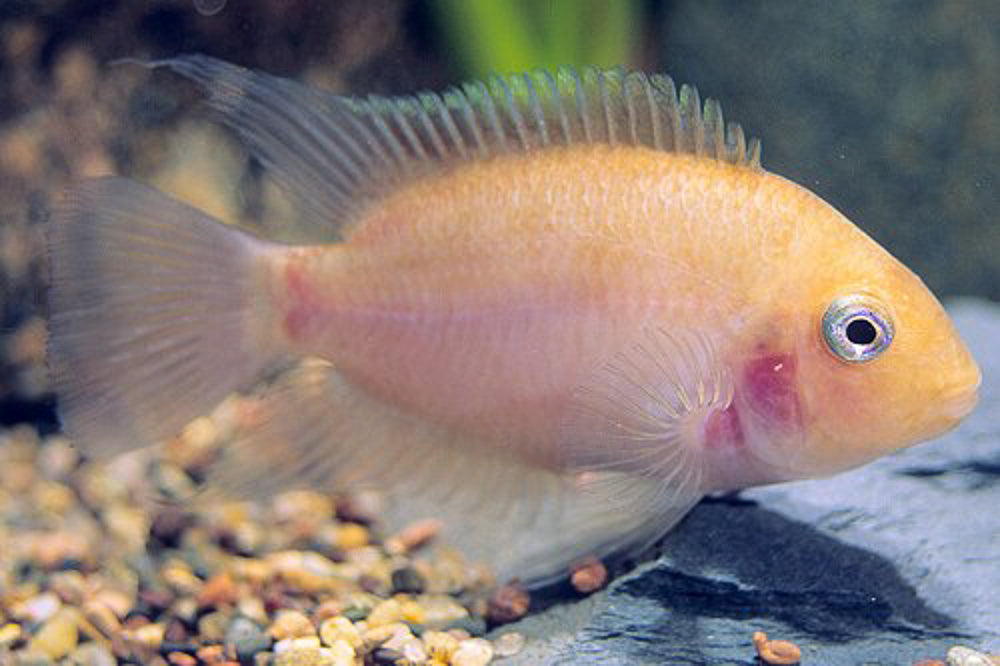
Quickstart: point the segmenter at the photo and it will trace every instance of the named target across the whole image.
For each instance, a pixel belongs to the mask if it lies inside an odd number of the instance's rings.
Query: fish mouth
[[[946,419],[955,424],[966,416],[978,405],[979,396],[979,381],[948,390],[942,398],[942,411]]]

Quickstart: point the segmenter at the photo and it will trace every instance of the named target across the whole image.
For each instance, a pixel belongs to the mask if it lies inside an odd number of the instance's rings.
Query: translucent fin
[[[564,507],[563,495],[574,490],[564,477],[491,452],[490,447],[402,413],[351,385],[328,363],[318,359],[308,359],[282,376],[253,400],[252,417],[209,470],[209,477],[197,502],[210,504],[223,495],[251,498],[268,497],[288,488],[309,487],[325,491],[372,487],[388,492],[393,501],[395,522],[402,524],[418,517],[433,516],[446,520],[446,539],[491,563],[505,562],[509,571],[524,565],[524,553],[512,538],[533,526],[544,508]],[[559,546],[543,568],[547,574],[566,571],[569,563],[581,553]]]
[[[148,444],[175,433],[190,419],[209,410],[228,393],[253,378],[274,356],[257,325],[266,310],[255,302],[253,277],[263,245],[248,236],[150,188],[117,177],[84,182],[67,191],[51,218],[48,241],[51,267],[49,361],[65,429],[88,454],[101,457]]]
[[[341,229],[371,197],[419,175],[466,160],[581,143],[604,143],[650,147],[660,151],[690,153],[759,169],[759,142],[746,145],[739,125],[724,122],[719,104],[709,99],[703,110],[696,89],[683,85],[678,96],[670,77],[614,70],[560,68],[556,73],[541,71],[474,82],[438,94],[427,92],[401,98],[347,98],[325,93],[282,78],[248,70],[204,56],[196,55],[156,61],[149,66],[169,68],[199,83],[209,94],[209,104],[237,131],[283,185],[296,196],[320,232]]]
[[[429,515],[446,519],[448,540],[497,567],[500,576],[516,576],[532,585],[565,576],[573,563],[588,555],[603,556],[642,550],[670,529],[702,496],[702,472],[696,421],[726,404],[730,394],[724,372],[715,368],[710,346],[698,337],[671,337],[651,333],[597,371],[580,392],[563,430],[563,451],[569,469],[551,470],[527,464],[492,447],[408,416],[354,388],[324,361],[309,360],[260,397],[253,425],[231,445],[213,471],[208,488],[254,497],[306,485],[326,490],[366,485],[388,490],[403,500],[396,514],[401,521]],[[672,412],[637,413],[634,402],[671,404]],[[632,424],[655,418],[657,429],[640,433]],[[664,393],[662,401],[649,398]]]

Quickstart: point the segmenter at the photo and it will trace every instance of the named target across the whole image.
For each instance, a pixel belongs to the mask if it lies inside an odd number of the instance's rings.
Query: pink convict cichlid
[[[759,166],[759,146],[688,86],[676,94],[670,78],[612,71],[537,73],[400,99],[340,97],[196,55],[154,63],[200,83],[214,108],[291,194],[316,244],[282,245],[220,223],[150,188],[117,177],[86,182],[71,188],[51,219],[51,361],[66,429],[89,455],[104,456],[169,437],[231,392],[285,367],[262,399],[262,421],[234,444],[217,466],[218,487],[259,495],[302,484],[330,489],[368,483],[434,501],[465,533],[482,539],[502,571],[536,582],[561,574],[578,557],[634,551],[664,534],[707,492],[830,474],[946,431],[973,409],[980,372],[940,304],[917,277],[822,199]]]

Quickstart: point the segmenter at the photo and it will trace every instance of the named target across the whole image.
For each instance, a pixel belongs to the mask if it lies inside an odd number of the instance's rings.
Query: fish
[[[479,544],[499,572],[533,585],[557,579],[583,558],[632,556],[664,536],[706,494],[837,473],[949,430],[975,407],[981,371],[940,303],[919,278],[825,200],[760,166],[760,143],[723,118],[719,103],[665,76],[618,69],[570,68],[507,76],[404,97],[342,96],[198,54],[145,63],[194,81],[217,117],[237,134],[293,201],[305,241],[292,243],[219,221],[146,185],[115,175],[72,185],[52,211],[47,237],[51,269],[49,361],[64,428],[85,454],[98,460],[167,439],[232,393],[271,378],[258,398],[259,416],[218,458],[208,484],[234,494],[261,498],[288,488],[384,488],[408,508],[441,512],[455,533]]]

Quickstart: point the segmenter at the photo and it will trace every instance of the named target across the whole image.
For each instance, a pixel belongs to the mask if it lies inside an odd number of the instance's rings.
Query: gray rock
[[[943,658],[949,647],[958,643],[1000,653],[1000,371],[1000,307],[980,301],[961,301],[950,309],[984,372],[980,407],[954,432],[938,440],[914,447],[831,479],[798,482],[747,491],[738,497],[716,498],[701,503],[661,545],[662,556],[615,580],[604,592],[576,602],[566,587],[548,590],[538,601],[549,609],[504,628],[524,633],[529,639],[526,649],[508,664],[750,664],[755,655],[749,638],[755,629],[800,644],[804,662],[828,665],[905,664],[932,657]]]
[[[265,631],[255,622],[243,616],[236,616],[230,622],[226,629],[224,641],[226,645],[233,645],[238,658],[243,662],[252,661],[255,654],[270,649],[272,641]]]

